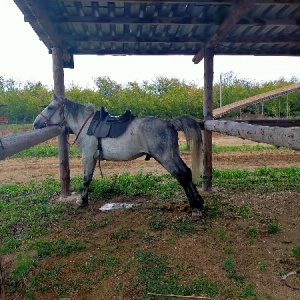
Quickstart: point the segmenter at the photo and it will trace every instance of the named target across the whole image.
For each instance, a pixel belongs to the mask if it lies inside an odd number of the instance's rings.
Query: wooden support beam
[[[68,140],[69,136],[65,130],[63,133],[58,136],[59,156],[59,168],[60,172],[61,192],[61,196],[65,197],[69,196],[70,192],[70,178],[69,155],[69,147]],[[63,97],[65,96],[64,78],[63,61],[63,52],[61,48],[52,48],[53,69],[54,91],[56,95]]]
[[[65,47],[63,42],[60,37],[59,33],[55,28],[48,14],[42,4],[43,1],[29,0],[24,0],[24,1],[32,13],[38,23],[48,37],[51,42],[53,47],[58,47],[62,49],[63,51],[63,57],[64,61],[68,63],[69,62],[71,61],[71,56],[68,51]],[[17,4],[18,4],[18,0],[14,0]]]
[[[251,125],[246,123],[242,123],[230,121],[209,120],[204,122],[204,128],[207,130],[214,131],[241,138],[263,143],[290,148],[296,150],[300,150],[300,128],[290,128],[274,127],[255,125]]]
[[[214,54],[212,49],[206,49],[205,53],[204,64],[204,90],[203,113],[203,117],[204,121],[212,120],[213,116],[212,111],[213,113],[213,64]],[[204,153],[203,158],[203,187],[202,185],[204,191],[211,191],[212,187],[212,132],[204,129],[203,142],[203,149]]]
[[[214,48],[229,32],[232,28],[250,9],[255,4],[256,0],[242,0],[237,2],[232,11],[226,19],[225,19],[212,36],[209,41],[194,57],[192,61],[196,64],[198,64],[203,58],[205,54],[205,48]]]
[[[33,130],[21,133],[0,138],[0,160],[2,160],[9,156],[13,155],[23,150],[27,149],[45,141],[54,137],[62,133],[63,129],[59,126],[50,126],[52,127],[47,127],[43,129]]]

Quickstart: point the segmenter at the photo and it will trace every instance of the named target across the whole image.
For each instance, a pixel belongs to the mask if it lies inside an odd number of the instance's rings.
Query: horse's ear
[[[59,98],[53,90],[52,95],[52,100],[59,101],[60,99]]]
[[[63,101],[64,103],[65,99],[66,98],[60,97],[59,97],[53,90],[52,95],[52,100],[59,102]]]

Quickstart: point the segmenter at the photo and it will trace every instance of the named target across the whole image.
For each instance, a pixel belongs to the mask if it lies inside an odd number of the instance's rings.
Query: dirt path
[[[300,166],[300,151],[281,150],[279,151],[264,151],[242,152],[226,152],[213,154],[213,167],[219,169],[253,169],[265,166],[273,167]],[[50,175],[57,179],[59,178],[59,163],[57,157],[52,157],[48,158],[10,158],[0,161],[0,183],[4,184],[18,182],[26,182],[32,179],[40,180]],[[136,160],[127,162],[115,162],[103,161],[101,164],[103,172],[105,176],[110,176],[117,173],[129,172],[133,174],[141,171],[146,173],[161,174],[166,172],[163,167],[153,159],[149,161],[145,161],[143,157]],[[217,145],[253,145],[258,144],[254,142],[220,134],[214,134],[213,139],[213,143]],[[70,157],[70,163],[71,177],[78,176],[82,176],[83,172],[83,166],[80,157]],[[181,156],[190,167],[191,164],[191,157],[189,153],[185,152]],[[95,172],[95,177],[101,176],[98,167]]]

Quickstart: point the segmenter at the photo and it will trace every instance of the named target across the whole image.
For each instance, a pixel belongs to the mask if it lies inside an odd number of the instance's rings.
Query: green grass
[[[281,150],[286,148],[280,148],[270,145],[259,145],[261,144],[253,145],[241,145],[237,146],[233,145],[227,146],[222,146],[213,144],[212,151],[213,149],[213,153],[230,152],[245,152],[262,151],[269,150],[267,151],[273,150],[271,151],[276,151]]]
[[[298,258],[296,259],[300,259],[300,243],[299,241],[298,245],[297,245],[292,249],[292,253],[293,257]]]
[[[253,145],[242,145],[234,146],[236,145],[223,146],[214,144],[213,143],[212,148],[213,153],[232,152],[244,152],[263,151],[267,150],[270,151],[276,151],[281,150],[287,148],[278,147],[272,146],[274,145],[259,145],[261,144]],[[185,143],[181,145],[180,146],[180,151],[189,151],[190,149],[188,148],[186,143]]]
[[[106,236],[106,243],[102,245],[101,251],[89,248],[89,236],[97,229],[106,230],[115,224],[115,216],[105,215],[86,221],[86,225],[79,229],[71,222],[72,218],[78,216],[80,221],[80,213],[69,204],[53,201],[59,194],[60,184],[51,176],[40,182],[32,181],[27,183],[0,185],[0,237],[2,254],[9,254],[17,257],[14,266],[6,276],[10,291],[18,291],[26,295],[27,299],[33,299],[34,291],[55,290],[60,297],[66,297],[86,284],[84,280],[85,276],[79,276],[78,280],[65,281],[63,275],[64,265],[75,259],[82,251],[92,250],[84,259],[76,262],[74,272],[80,271],[90,279],[101,282],[108,277],[112,279],[116,269],[119,273],[132,272],[131,284],[142,292],[142,299],[158,299],[148,293],[176,294],[181,295],[203,294],[213,299],[235,299],[259,299],[253,285],[247,281],[246,275],[240,273],[235,256],[239,252],[234,234],[242,235],[247,238],[255,239],[266,228],[261,224],[252,220],[256,213],[247,203],[233,204],[225,200],[223,193],[205,195],[205,212],[207,217],[205,223],[192,221],[188,216],[173,216],[161,209],[149,209],[149,217],[143,227],[138,229],[129,226],[117,227]],[[126,173],[110,178],[93,180],[89,200],[101,203],[117,196],[127,196],[144,197],[150,194],[157,203],[170,203],[170,199],[183,192],[179,184],[169,175],[159,175],[143,174],[131,175]],[[300,168],[291,167],[275,169],[263,168],[252,171],[235,170],[231,171],[214,170],[214,184],[222,188],[225,193],[250,191],[254,193],[299,189]],[[226,286],[222,283],[207,278],[209,274],[193,269],[193,278],[187,281],[185,277],[191,272],[185,261],[174,264],[169,256],[158,252],[157,242],[175,247],[178,241],[187,238],[193,239],[198,233],[200,238],[206,231],[213,237],[215,244],[226,257],[218,264],[220,271],[232,285]],[[238,229],[216,225],[221,218],[240,220]],[[115,254],[124,252],[123,245],[128,240],[132,241],[129,256],[123,261]],[[71,180],[72,189],[80,192],[82,188],[82,177],[76,177]],[[261,271],[267,272],[271,267],[266,260],[261,259],[256,266]],[[276,234],[279,229],[278,223],[268,222],[268,234]],[[53,257],[57,263],[48,268],[42,268],[41,262]],[[298,242],[292,249],[291,255],[297,259],[300,259],[300,246]],[[64,228],[64,236],[52,235],[57,228]],[[28,289],[21,289],[20,283],[26,280]],[[115,286],[121,289],[120,283]]]
[[[12,157],[19,158],[28,157],[26,158],[35,157],[57,157],[59,153],[58,152],[58,147],[49,145],[47,146],[40,145],[36,145],[36,146],[26,149],[12,156]],[[69,154],[75,156],[81,155],[77,147],[75,146],[71,146],[69,150]]]
[[[296,190],[300,188],[300,170],[298,167],[272,168],[263,167],[257,169],[253,171],[247,170],[241,170],[237,169],[233,170],[222,170],[213,169],[213,178],[214,184],[225,189],[233,191],[251,191],[254,193],[263,193],[283,191],[287,189],[292,190]]]

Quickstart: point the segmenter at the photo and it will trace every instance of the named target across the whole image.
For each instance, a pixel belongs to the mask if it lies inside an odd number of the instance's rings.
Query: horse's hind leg
[[[204,203],[204,200],[198,192],[195,185],[192,181],[192,174],[190,168],[188,168],[179,155],[180,154],[175,154],[172,160],[160,161],[158,160],[178,181],[184,189],[190,205],[192,209],[192,215],[196,217],[201,217]]]
[[[84,188],[80,198],[76,202],[79,207],[84,207],[88,205],[88,197],[89,187],[92,180],[95,167],[96,163],[96,160],[92,157],[85,157],[83,158],[84,170]]]

